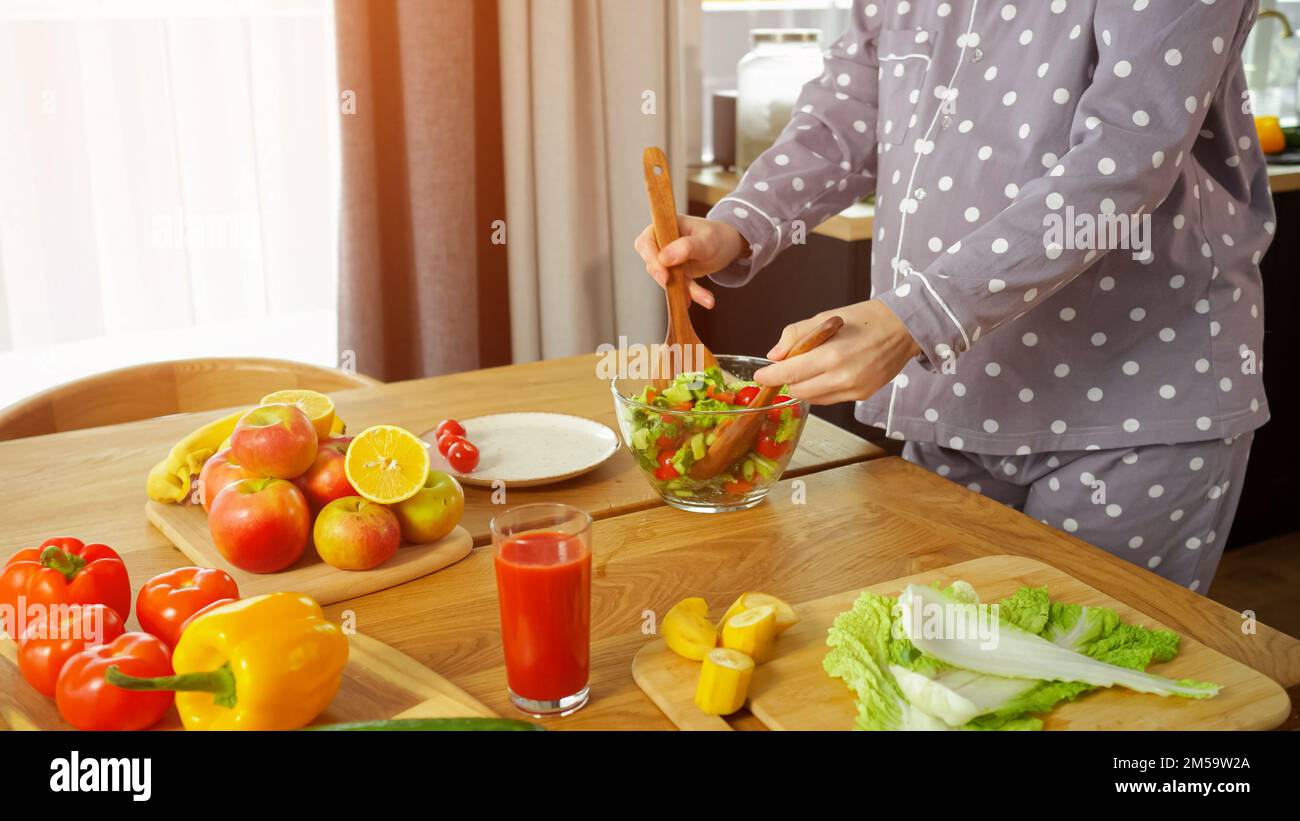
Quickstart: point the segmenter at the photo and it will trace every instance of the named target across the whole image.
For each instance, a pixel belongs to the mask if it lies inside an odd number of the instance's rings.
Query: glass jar
[[[760,153],[768,148],[789,122],[795,103],[804,84],[820,75],[823,69],[820,29],[755,29],[750,32],[751,49],[737,64],[737,89],[736,162],[738,171],[742,173]]]

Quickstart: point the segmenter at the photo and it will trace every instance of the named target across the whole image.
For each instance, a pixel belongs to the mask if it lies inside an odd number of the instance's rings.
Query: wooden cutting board
[[[201,506],[190,504],[166,504],[148,501],[145,510],[146,518],[191,561],[200,566],[218,568],[230,574],[238,584],[241,595],[247,597],[271,592],[290,591],[311,596],[322,606],[392,587],[437,571],[466,557],[472,549],[472,537],[460,525],[440,541],[423,545],[403,545],[393,558],[376,568],[365,571],[345,571],[325,564],[310,544],[296,564],[283,571],[266,574],[251,573],[235,567],[223,558],[211,540],[206,515]]]
[[[1223,688],[1217,698],[1202,700],[1158,697],[1115,688],[1096,691],[1055,709],[1044,718],[1046,730],[1270,729],[1281,724],[1290,712],[1290,700],[1283,688],[1266,676],[1184,635],[1175,660],[1149,668],[1152,673],[1176,679],[1188,678],[1218,683]],[[773,659],[757,668],[750,689],[749,711],[766,726],[775,730],[852,730],[856,712],[853,694],[841,680],[829,677],[822,669],[827,631],[836,616],[850,608],[861,591],[856,589],[794,606],[802,620],[778,639]],[[929,584],[936,581],[946,585],[960,578],[971,583],[984,601],[997,601],[1023,586],[1047,587],[1052,599],[1114,609],[1124,621],[1159,629],[1162,624],[1049,565],[1021,556],[989,556],[867,587],[873,594],[896,595],[909,583]],[[633,661],[633,676],[639,686],[680,729],[730,730],[726,720],[700,713],[693,701],[700,664],[677,656],[658,639],[642,648]],[[716,602],[718,619],[730,602]]]
[[[325,724],[398,718],[425,718],[496,717],[491,710],[438,674],[390,646],[362,634],[349,635],[350,650],[340,689],[330,706],[314,723]],[[63,722],[53,700],[43,696],[28,685],[17,669],[15,642],[0,639],[0,729],[19,730],[68,730],[73,728]],[[179,719],[173,708],[155,729],[180,729]]]

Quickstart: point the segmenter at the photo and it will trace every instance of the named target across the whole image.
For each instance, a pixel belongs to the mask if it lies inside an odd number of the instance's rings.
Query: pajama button
[[[972,60],[974,63],[978,63],[982,61],[983,57],[983,53],[981,49],[977,48],[973,51]]]

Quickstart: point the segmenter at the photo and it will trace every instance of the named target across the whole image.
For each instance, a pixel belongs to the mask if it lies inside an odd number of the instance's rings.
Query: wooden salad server
[[[685,271],[678,265],[668,269],[665,291],[668,315],[667,332],[663,354],[658,363],[660,369],[654,382],[659,388],[670,382],[672,377],[684,371],[690,372],[703,370],[718,366],[716,358],[703,344],[693,326],[689,313],[690,299],[688,287],[689,279]],[[650,146],[642,153],[645,182],[656,240],[660,249],[679,238],[676,206],[667,158],[662,149]]]
[[[698,480],[706,480],[719,474],[750,449],[755,440],[765,412],[737,412],[735,416],[722,423],[723,427],[703,459],[696,461],[688,471],[691,478]],[[840,316],[830,316],[812,331],[796,342],[786,359],[799,356],[819,346],[834,336],[845,324]],[[763,408],[772,404],[779,394],[779,386],[762,386],[750,404],[750,408]]]

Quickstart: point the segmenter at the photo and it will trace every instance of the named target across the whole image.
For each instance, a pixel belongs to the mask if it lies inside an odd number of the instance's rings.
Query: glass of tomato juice
[[[588,699],[591,591],[591,517],[581,510],[561,504],[533,504],[514,508],[492,519],[490,526],[494,548],[502,637],[510,699],[520,711],[537,716],[567,715],[583,707]]]

